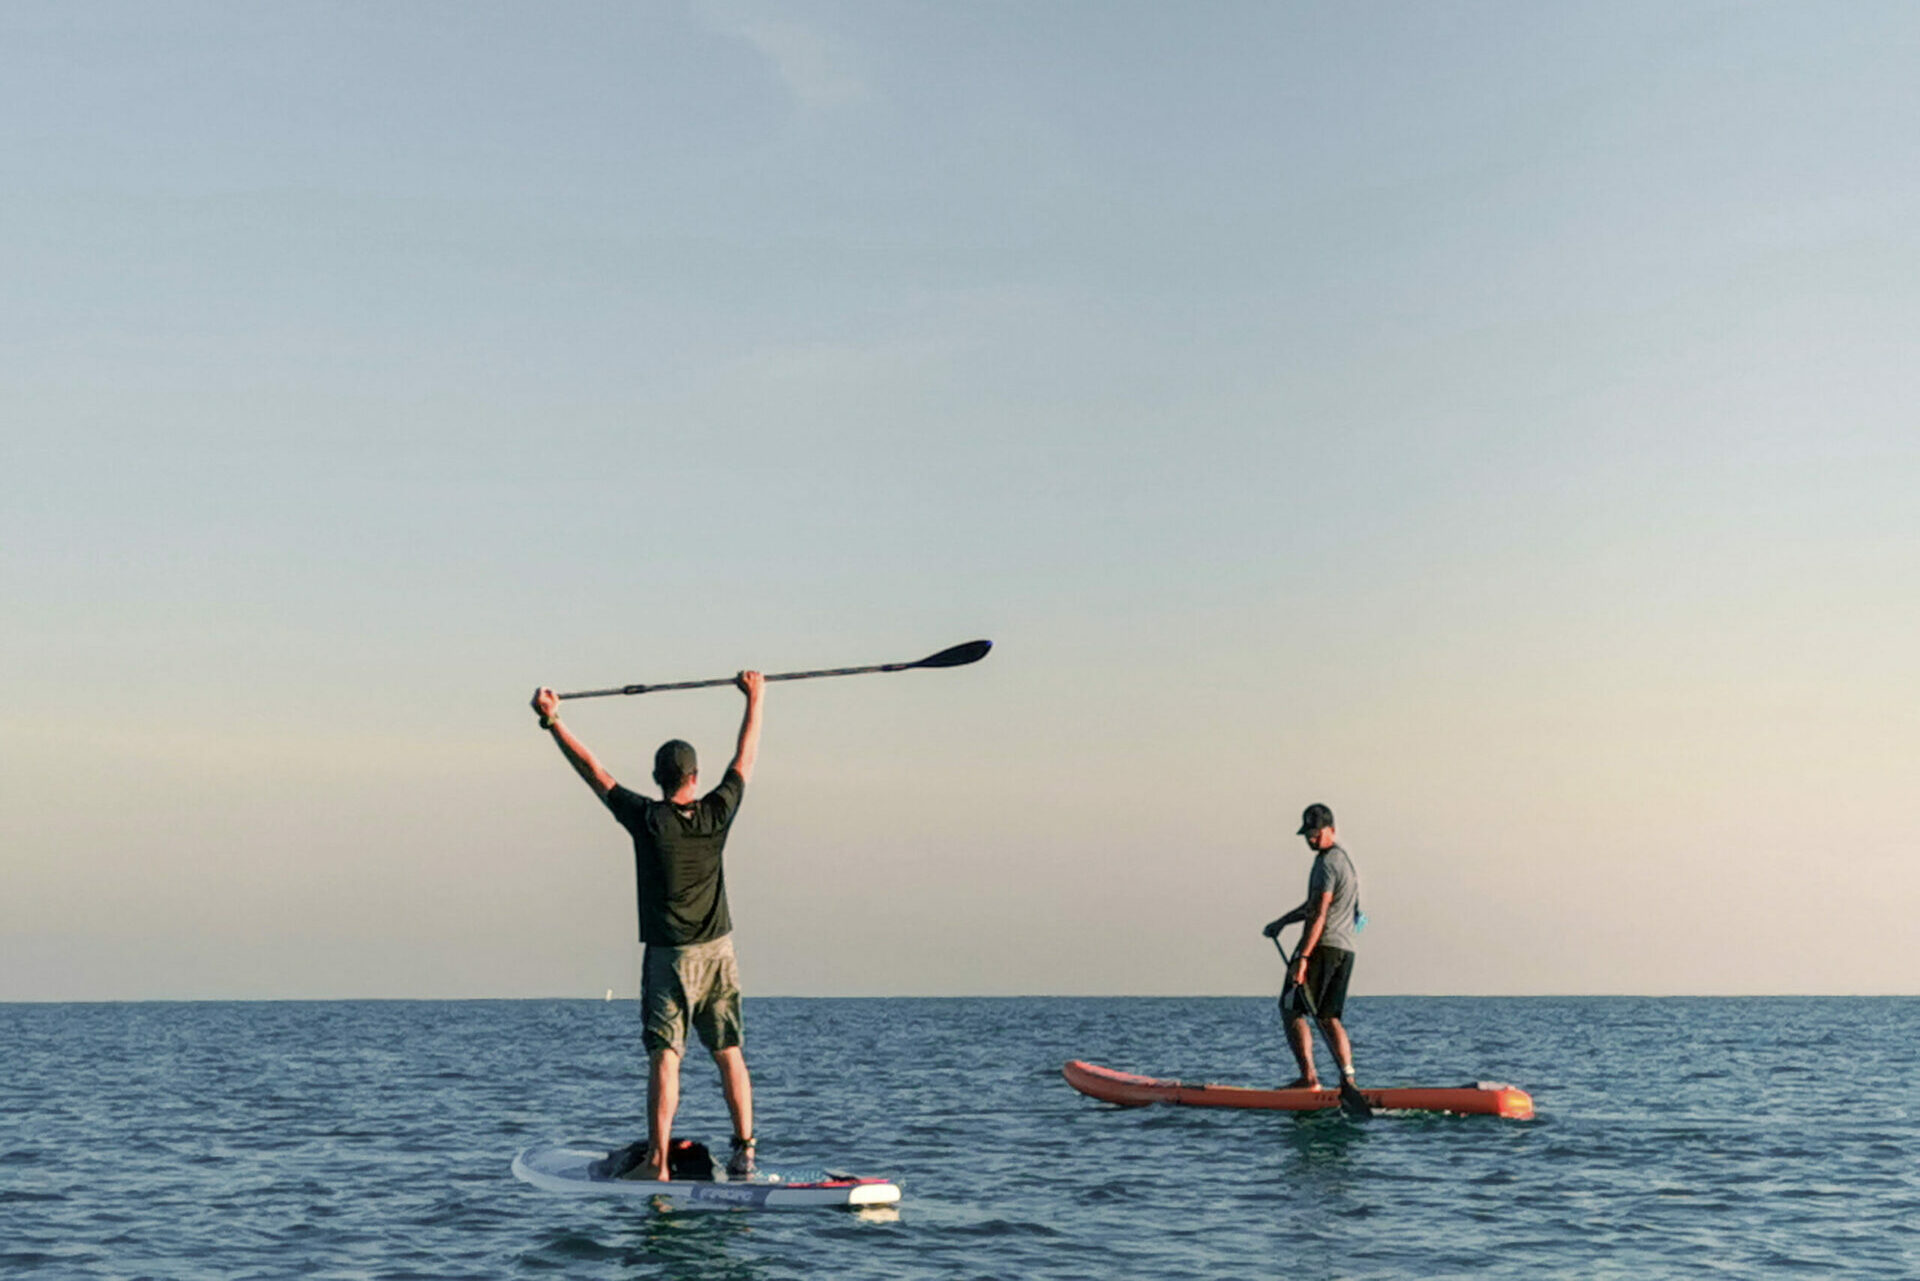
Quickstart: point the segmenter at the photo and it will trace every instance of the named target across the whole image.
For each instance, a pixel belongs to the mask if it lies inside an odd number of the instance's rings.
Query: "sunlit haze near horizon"
[[[16,3],[0,11],[0,591],[0,999],[632,996],[638,985],[630,843],[533,723],[530,692],[907,660],[980,636],[996,646],[977,666],[773,686],[760,760],[726,857],[748,995],[1219,994],[1275,991],[1281,967],[1259,928],[1304,895],[1303,805],[1330,803],[1364,886],[1356,993],[1920,993],[1920,426],[1920,166],[1913,163],[1920,8],[1898,4],[887,5],[802,3],[440,6]],[[641,788],[660,740],[687,737],[717,782],[742,704],[726,689],[569,702],[566,720],[621,781]]]

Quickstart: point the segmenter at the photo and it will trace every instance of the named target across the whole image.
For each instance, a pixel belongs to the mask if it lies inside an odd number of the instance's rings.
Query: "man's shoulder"
[[[1314,866],[1314,876],[1322,878],[1338,878],[1356,875],[1354,866],[1348,853],[1340,845],[1334,845],[1316,854]]]
[[[602,797],[603,803],[617,816],[644,814],[649,807],[655,803],[651,798],[636,792],[616,782]]]
[[[709,806],[716,806],[728,812],[737,806],[744,793],[746,782],[737,770],[729,768],[720,783],[702,799]]]

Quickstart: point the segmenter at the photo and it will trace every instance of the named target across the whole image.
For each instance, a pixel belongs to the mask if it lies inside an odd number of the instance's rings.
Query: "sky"
[[[1919,8],[1904,4],[1157,3],[113,4],[63,0],[0,7],[0,1000],[629,996],[638,988],[631,846],[532,721],[530,692],[908,660],[980,636],[996,647],[978,666],[773,686],[758,769],[726,856],[748,995],[1221,994],[1276,991],[1281,967],[1260,926],[1301,900],[1311,857],[1293,831],[1307,802],[1330,803],[1363,882],[1357,994],[1920,993],[1920,501]],[[714,770],[730,751],[741,698],[724,689],[568,703],[566,720],[620,780],[641,788],[660,740],[688,737]]]

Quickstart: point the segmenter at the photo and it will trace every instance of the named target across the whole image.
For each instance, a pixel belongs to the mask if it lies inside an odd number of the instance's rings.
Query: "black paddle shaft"
[[[769,674],[764,679],[771,682],[930,668],[945,668],[967,665],[984,658],[993,645],[990,640],[975,640],[939,652],[917,661],[853,667]],[[717,687],[735,684],[734,677],[656,684],[632,684],[619,687],[557,694],[560,700],[618,695],[634,695],[652,692]]]
[[[1298,946],[1294,954],[1288,954],[1277,934],[1271,937],[1282,959],[1285,968],[1281,1002],[1284,1013],[1286,996],[1297,987],[1310,1014],[1317,1022],[1319,1017],[1316,1004],[1309,987],[1304,984],[1295,984],[1292,979],[1291,972],[1298,953]],[[1304,945],[1304,933],[1299,943]]]
[[[1275,933],[1273,941],[1285,964],[1287,977],[1281,995],[1281,1004],[1283,1019],[1286,1013],[1285,1002],[1288,992],[1295,989],[1299,991],[1310,1015],[1319,1023],[1320,1016],[1310,987],[1306,983],[1294,984],[1291,979],[1291,972],[1298,953],[1298,946],[1294,955],[1289,955]],[[1373,1113],[1372,1106],[1348,1078],[1342,1074],[1339,1090],[1342,1111],[1357,1121],[1371,1119]],[[1305,941],[1303,933],[1301,944]]]

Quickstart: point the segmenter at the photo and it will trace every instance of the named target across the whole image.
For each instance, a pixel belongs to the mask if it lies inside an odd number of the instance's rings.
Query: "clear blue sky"
[[[1260,924],[1300,899],[1309,859],[1292,831],[1305,802],[1331,802],[1366,886],[1361,992],[1916,992],[1920,810],[1920,398],[1912,350],[1920,320],[1920,10],[1906,4],[326,5],[10,3],[0,18],[0,664],[0,999],[594,994],[635,988],[631,863],[622,837],[530,722],[529,691],[911,658],[980,634],[999,646],[978,668],[776,688],[758,777],[728,858],[749,991],[790,993],[1258,992],[1278,982]],[[725,759],[739,699],[728,691],[582,704],[568,719],[628,783],[673,733]]]

